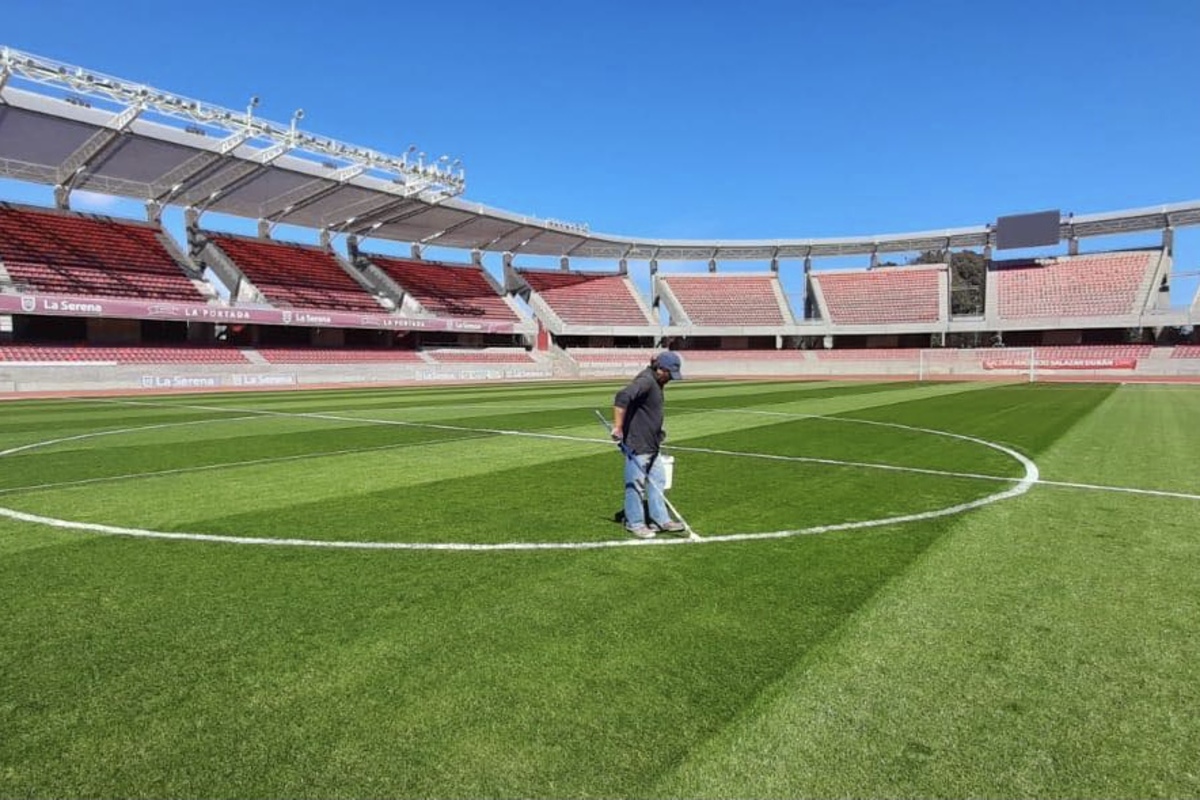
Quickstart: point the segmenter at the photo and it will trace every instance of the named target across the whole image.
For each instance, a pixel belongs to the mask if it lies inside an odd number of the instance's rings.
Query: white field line
[[[332,549],[427,550],[476,552],[508,550],[578,550],[614,547],[651,546],[774,539],[839,531],[848,531],[932,519],[959,513],[1023,494],[1037,481],[1038,468],[1031,460],[1007,447],[971,437],[927,431],[935,435],[946,435],[974,442],[1010,455],[1025,466],[1025,478],[1008,490],[969,502],[941,509],[893,517],[762,533],[748,533],[681,539],[625,539],[594,542],[511,542],[488,544],[457,543],[333,541],[295,538],[275,539],[180,532],[169,532],[71,521],[31,514],[0,507],[0,516],[51,527],[133,537],[250,545],[319,547]],[[254,415],[310,418],[398,425],[590,443],[599,442],[592,438],[513,431],[347,417],[325,414],[276,412],[245,409],[189,405],[180,408],[229,411]],[[123,401],[135,405],[162,405],[143,401]],[[877,423],[884,426],[921,430],[898,424]]]
[[[246,420],[256,418],[252,415],[237,417],[156,424],[150,425],[93,432],[28,444],[0,451],[0,458],[28,450],[47,447],[58,444],[95,438],[105,436],[167,428],[181,427],[189,425],[208,424],[216,422],[225,422]]]
[[[898,466],[865,462],[852,462],[823,459],[752,454],[679,446],[672,450],[707,453],[730,456],[747,456],[767,459],[790,460],[801,460],[838,466],[846,466],[927,474],[936,476],[1005,482],[1017,482],[1024,479],[1019,478]],[[973,437],[936,430],[871,420],[800,413],[742,409],[701,409],[707,413],[735,413],[801,419],[821,419],[830,421],[898,428],[993,446],[993,444]],[[1036,485],[1131,494],[1190,500],[1200,500],[1200,494],[1119,486],[1039,479],[1035,480]],[[996,449],[1013,454],[1006,447],[995,445]]]
[[[0,495],[56,489],[140,479],[188,474],[240,467],[284,463],[333,456],[350,455],[401,449],[418,446],[460,442],[484,437],[459,436],[446,438],[330,451],[319,451],[295,455],[227,462],[190,467],[107,476],[69,481],[12,487],[0,488]],[[233,419],[259,419],[251,416],[226,419],[221,422]],[[9,451],[3,451],[0,456],[7,455]],[[141,428],[132,430],[145,430]]]
[[[816,418],[902,429],[972,442],[1009,455],[1025,467],[1025,475],[1020,479],[880,464],[758,454],[695,448],[674,448],[683,451],[701,452],[740,457],[827,464],[834,466],[916,472],[922,474],[1016,483],[1005,491],[946,508],[892,517],[770,532],[710,536],[699,539],[608,540],[597,542],[511,542],[488,544],[452,543],[333,541],[296,538],[278,539],[160,531],[69,521],[0,508],[0,516],[58,528],[146,538],[270,546],[298,546],[336,549],[474,551],[528,550],[578,550],[620,547],[761,540],[855,530],[927,520],[959,513],[1023,494],[1036,484],[1122,492],[1188,499],[1200,499],[1197,495],[1160,491],[1059,482],[1041,481],[1037,465],[1022,454],[1003,445],[968,436],[898,424],[850,418],[779,412],[715,409],[730,413],[747,413],[798,418]],[[95,401],[138,405],[152,405],[249,414],[235,419],[269,416],[310,418],[344,422],[407,426],[453,431],[611,445],[607,440],[552,434],[341,416],[336,414],[282,412],[239,408],[155,403],[144,401]],[[105,431],[25,446],[2,452],[0,456],[41,446],[102,435],[111,435],[121,431]],[[227,420],[207,420],[144,426],[141,430]]]
[[[531,438],[581,443],[603,444],[612,448],[612,440],[562,434],[515,430],[484,428],[445,424],[348,416],[326,412],[287,412],[230,407],[226,410],[252,415],[310,418],[329,421],[425,428],[448,431]],[[788,456],[681,446],[670,448],[675,451],[822,465],[924,474],[945,477],[987,480],[1011,483],[1020,482],[1021,478],[910,467],[874,462],[862,462],[799,456]],[[870,424],[959,439],[990,447],[1012,455],[1008,449],[973,437],[897,424],[819,415],[749,411],[741,413],[766,414],[776,416],[812,418],[859,424]],[[104,399],[87,399],[92,402],[146,405],[209,411],[222,410],[211,406],[158,403],[153,401],[123,401]],[[739,413],[735,409],[713,409],[730,413]]]
[[[232,419],[243,420],[258,416],[305,417],[332,421],[428,428],[447,431],[510,436],[610,445],[610,441],[583,437],[515,430],[478,428],[474,427],[345,416],[334,413],[273,411],[257,409],[100,398],[79,398],[80,402],[146,406],[211,411],[233,411],[246,415]],[[1022,483],[1028,476],[1017,477],[903,466],[874,462],[865,462],[798,456],[787,456],[682,446],[674,446],[671,450],[735,457],[918,474],[941,477],[1009,483]],[[797,419],[814,419],[899,429],[960,440],[996,449],[1023,463],[1023,457],[1007,447],[970,436],[937,430],[881,421],[803,413],[745,409],[694,409],[699,412],[753,415]],[[1041,479],[1033,480],[1036,485],[1190,500],[1200,500],[1200,494],[1151,489]],[[18,449],[41,446],[68,440],[57,440]],[[1,457],[15,451],[0,452]]]
[[[1099,491],[1188,500],[1200,501],[1200,494],[1196,494],[1163,490],[1158,490],[1139,488],[1050,480],[1038,480],[1038,484],[1044,486],[1067,488],[1094,491]]]
[[[87,398],[80,401],[128,405],[141,405],[177,408],[192,410],[236,412],[242,414],[277,417],[293,419],[300,418],[339,422],[407,427],[446,431],[522,437],[528,438],[574,442],[597,442],[594,438],[516,430],[483,428],[436,423],[359,417],[317,412],[291,412],[246,408],[157,403],[152,401],[125,401]]]

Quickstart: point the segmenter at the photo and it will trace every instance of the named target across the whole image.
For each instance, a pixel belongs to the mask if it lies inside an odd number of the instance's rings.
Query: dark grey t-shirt
[[[624,442],[629,449],[639,455],[656,454],[663,438],[664,402],[663,388],[658,384],[653,369],[647,368],[636,376],[628,385],[616,393],[613,405],[626,409],[623,428]]]

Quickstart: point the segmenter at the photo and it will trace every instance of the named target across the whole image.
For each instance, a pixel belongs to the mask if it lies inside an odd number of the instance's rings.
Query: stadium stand
[[[521,318],[507,303],[479,265],[452,265],[435,262],[416,261],[363,252],[359,255],[377,268],[418,304],[424,312],[439,316],[506,322],[521,322]]]
[[[568,352],[571,358],[581,363],[614,364],[637,364],[645,367],[657,350],[646,348],[604,348],[572,347]]]
[[[910,360],[917,357],[918,351],[908,348],[855,348],[851,349],[834,349],[809,351],[815,354],[816,359],[822,361],[867,361],[890,360]]]
[[[835,324],[876,325],[937,322],[941,318],[947,267],[943,265],[924,265],[918,266],[877,268],[865,270],[813,272],[811,276],[824,317]]]
[[[1142,250],[1026,260],[995,261],[989,272],[989,291],[995,293],[999,318],[1006,319],[1076,317],[1097,317],[1136,314],[1141,311],[1161,255],[1161,250]]]
[[[436,349],[424,351],[426,355],[435,362],[444,364],[499,363],[531,363],[537,360],[529,353],[521,349],[495,347],[484,350]]]
[[[248,360],[239,349],[225,347],[147,346],[125,347],[33,345],[0,345],[0,362],[32,364],[150,364],[173,365],[208,364],[248,364]]]
[[[1145,344],[1116,344],[1108,345],[1043,346],[1034,348],[1035,358],[1040,362],[1053,363],[1072,359],[1095,360],[1103,360],[1140,359],[1148,357],[1154,349],[1153,345]]]
[[[699,275],[659,275],[658,283],[659,292],[665,297],[669,308],[679,307],[686,320],[672,320],[678,324],[690,324],[698,326],[776,326],[794,323],[775,274],[762,274],[721,275],[716,273]]]
[[[609,273],[555,270],[516,269],[516,273],[562,322],[568,325],[616,326],[621,325],[645,326],[655,324],[626,276],[618,273]]]
[[[208,300],[164,244],[165,233],[155,225],[55,210],[0,204],[0,256],[11,285],[18,290],[73,295],[156,299],[202,302]]]
[[[1134,249],[984,263],[1003,238],[992,224],[881,237],[750,240],[637,240],[467,202],[442,203],[466,190],[461,178],[425,165],[410,173],[407,156],[382,160],[338,144],[334,167],[321,154],[336,143],[262,126],[251,133],[232,110],[205,127],[234,137],[218,147],[177,114],[177,97],[25,54],[4,77],[0,172],[53,190],[55,208],[0,202],[0,392],[148,389],[524,378],[609,378],[634,374],[666,342],[682,351],[689,378],[879,376],[898,379],[998,380],[1200,380],[1200,291],[1182,306],[1171,302],[1195,273],[1173,271],[1177,229],[1200,226],[1200,200],[1106,213],[1059,216],[1058,242],[1070,253],[1099,236],[1147,234]],[[208,211],[269,225],[344,231],[347,258],[332,249],[201,230],[198,219]],[[185,251],[160,224],[68,211],[75,192],[97,191],[142,207],[150,217],[181,210],[188,229]],[[929,247],[954,256],[954,274],[945,263],[812,272],[815,259],[930,253]],[[794,274],[804,259],[805,307],[791,308],[779,276]],[[412,259],[360,253],[360,236],[412,248]],[[472,265],[424,261],[425,246],[471,253]],[[646,298],[627,269],[648,261],[653,288]],[[83,109],[90,94],[134,125],[114,127],[112,115]],[[708,261],[709,273],[661,271],[656,264]],[[561,270],[517,268],[513,258],[557,259]],[[622,262],[621,273],[573,271],[571,265],[609,264]],[[441,181],[439,189],[409,195],[410,179]],[[503,263],[503,286],[481,262],[487,257]],[[248,163],[243,145],[270,157]],[[535,321],[511,294],[526,297]]]
[[[789,362],[803,359],[805,351],[794,349],[731,349],[709,350],[687,349],[679,352],[687,364],[706,362],[735,361],[754,361]]]
[[[589,346],[576,346],[565,349],[565,355],[574,366],[575,374],[582,376],[612,375],[631,376],[647,367],[657,350],[648,348],[636,348],[632,347],[612,348]],[[686,377],[688,366],[685,360],[684,367]]]
[[[354,363],[413,363],[420,364],[428,362],[416,351],[401,349],[304,348],[267,347],[259,346],[257,351],[268,364],[331,364]]]
[[[271,305],[286,307],[383,313],[386,309],[351,276],[332,252],[320,247],[206,231],[200,234],[218,248],[232,264],[257,288]]]

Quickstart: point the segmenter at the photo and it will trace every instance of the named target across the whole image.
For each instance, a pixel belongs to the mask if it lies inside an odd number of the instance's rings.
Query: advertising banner
[[[448,318],[407,317],[395,314],[298,309],[250,308],[176,301],[38,294],[0,294],[0,313],[56,316],[152,319],[261,325],[388,330],[413,330],[510,334],[514,332],[514,323]]]
[[[1048,357],[1034,359],[1034,367],[1038,369],[1081,370],[1114,369],[1134,369],[1137,365],[1137,359],[1129,357]],[[982,367],[986,370],[1026,370],[1030,366],[1028,358],[1014,357],[983,358]]]

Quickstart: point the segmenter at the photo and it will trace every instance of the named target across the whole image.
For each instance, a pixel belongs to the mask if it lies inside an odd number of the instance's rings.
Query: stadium
[[[594,234],[584,228],[462,201],[464,171],[446,157],[426,162],[425,153],[391,156],[303,132],[301,111],[286,126],[254,118],[254,104],[237,112],[6,48],[2,176],[53,185],[57,208],[4,207],[1,391],[120,390],[530,378],[584,378],[626,373],[667,343],[686,351],[694,375],[706,377],[887,375],[911,379],[1021,373],[1040,378],[1095,376],[1159,380],[1200,378],[1194,330],[1200,293],[1183,309],[1170,306],[1174,230],[1200,224],[1200,202],[1073,217],[1010,216],[990,226],[879,237],[762,241],[655,241]],[[72,213],[69,199],[74,190],[124,196],[146,204],[145,221]],[[259,237],[244,237],[203,227],[208,211],[258,220]],[[1145,232],[1150,243],[1140,248],[1086,251],[1090,238]],[[321,247],[270,238],[280,224],[319,230]],[[1066,243],[1062,256],[1004,260],[1002,249]],[[789,261],[802,265],[804,294],[791,302],[778,275]],[[160,222],[169,204],[186,209],[186,241],[176,241]],[[814,270],[821,257],[858,255],[870,263],[859,269]],[[409,243],[410,259],[370,252],[366,238]],[[631,259],[649,262],[652,294],[643,296],[628,274]],[[659,274],[659,262],[707,260],[706,273]],[[462,263],[426,262],[421,256],[430,244],[462,250]],[[559,270],[522,268],[515,263],[523,255],[559,257]],[[968,274],[952,268],[956,252],[977,254],[987,268]],[[503,283],[482,267],[484,253],[503,255]],[[721,273],[722,262],[764,263],[762,272]],[[1003,355],[961,352],[982,345],[1026,348]],[[1042,224],[1041,238],[1022,240],[1021,220]],[[586,268],[596,258],[617,261],[613,272]],[[892,254],[927,256],[898,266]]]
[[[1170,294],[1198,274],[1176,263],[1176,233],[1200,225],[1200,201],[1079,214],[1033,209],[972,227],[834,238],[681,240],[623,235],[469,202],[462,162],[409,149],[396,156],[306,131],[298,110],[286,125],[201,100],[8,47],[0,49],[0,177],[53,191],[53,205],[0,202],[0,559],[4,559],[0,796],[540,796],[1190,796],[1200,792],[1193,708],[1200,701],[1195,462],[1200,373],[1200,287],[1180,305]],[[698,536],[632,540],[613,521],[621,458],[593,417],[611,411],[613,392],[666,348],[681,354],[686,378],[667,392],[676,502]],[[75,210],[79,192],[116,197],[145,209],[142,218]],[[257,226],[257,236],[222,228],[222,215]],[[313,232],[317,245],[278,236],[294,228]]]

